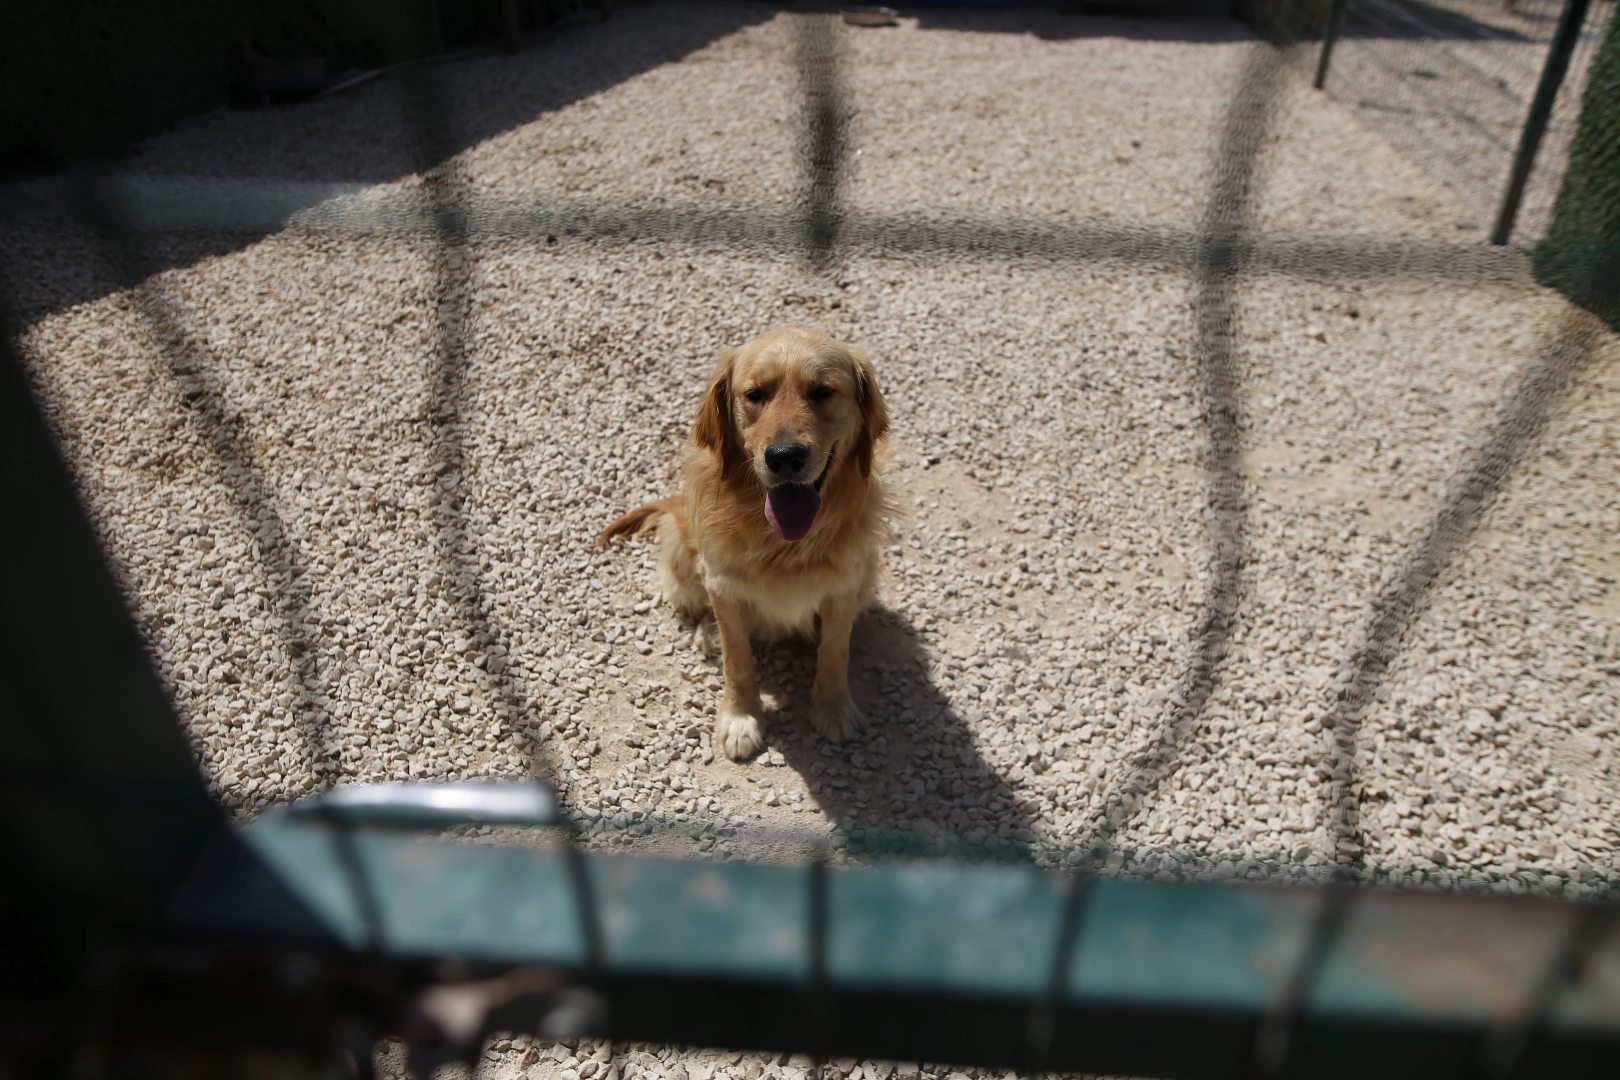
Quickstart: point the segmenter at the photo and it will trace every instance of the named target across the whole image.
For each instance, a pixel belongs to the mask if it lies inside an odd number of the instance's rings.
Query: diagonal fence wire
[[[1509,137],[1492,130],[1486,122],[1474,115],[1477,110],[1467,110],[1410,81],[1410,72],[1397,66],[1381,53],[1368,50],[1368,60],[1391,82],[1400,82],[1436,116],[1474,132],[1503,154],[1510,154],[1513,148]],[[1469,82],[1484,89],[1489,97],[1496,98],[1516,109],[1524,104],[1506,86],[1448,48],[1434,46],[1449,67],[1462,72]],[[1403,21],[1422,34],[1436,32],[1402,8],[1383,0],[1367,0],[1360,14],[1373,26],[1392,31],[1390,38],[1399,39],[1398,27]]]
[[[1517,1074],[1536,1037],[1552,1027],[1552,1015],[1559,993],[1582,982],[1602,948],[1606,936],[1614,929],[1620,909],[1611,904],[1589,906],[1573,920],[1561,943],[1517,1014],[1496,1022],[1482,1041],[1470,1075],[1478,1080],[1507,1080]]]
[[[1305,1016],[1311,996],[1344,923],[1351,899],[1351,888],[1342,881],[1328,889],[1312,922],[1309,936],[1280,993],[1262,1016],[1253,1033],[1248,1056],[1247,1080],[1274,1080],[1285,1071],[1289,1052]]]
[[[1482,227],[1519,183],[1528,183],[1532,196],[1520,221],[1520,238],[1527,241],[1546,228],[1579,106],[1587,58],[1603,33],[1605,1],[1598,0],[1583,22],[1573,4],[1564,12],[1580,25],[1571,78],[1548,102],[1553,105],[1545,152],[1515,181],[1516,147],[1539,122],[1527,116],[1537,78],[1560,53],[1547,20],[1520,8],[1450,0],[1340,0],[1319,53],[1314,43],[1325,32],[1312,4],[1285,0],[1284,11],[1269,27],[1282,39],[1305,46],[1298,53],[1317,57],[1319,87],[1338,100],[1420,169],[1455,192],[1468,219],[1457,223],[1464,231]],[[1505,232],[1493,232],[1493,243],[1505,243]]]

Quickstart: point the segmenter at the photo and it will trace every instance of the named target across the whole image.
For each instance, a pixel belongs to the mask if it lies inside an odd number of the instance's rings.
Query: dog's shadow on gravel
[[[767,741],[803,779],[812,802],[839,827],[1005,840],[1027,838],[1034,821],[1024,798],[980,755],[966,721],[931,675],[929,657],[915,628],[897,612],[879,608],[858,623],[851,638],[850,688],[866,719],[865,728],[844,744],[832,744],[813,732],[807,719],[815,661],[815,643],[795,640],[764,648],[758,678],[762,693],[788,705],[767,714]]]

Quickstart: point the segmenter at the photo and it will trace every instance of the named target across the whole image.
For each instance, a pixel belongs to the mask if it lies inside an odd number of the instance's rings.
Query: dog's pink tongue
[[[812,484],[783,484],[768,489],[765,507],[765,514],[769,523],[781,538],[790,542],[798,541],[808,534],[821,506],[821,497]]]

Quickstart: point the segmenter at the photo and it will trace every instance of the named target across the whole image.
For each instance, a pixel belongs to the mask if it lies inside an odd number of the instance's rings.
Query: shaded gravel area
[[[627,7],[612,22],[544,38],[522,53],[443,67],[462,150],[425,185],[391,147],[410,138],[386,82],[308,106],[211,117],[156,141],[127,167],[145,174],[370,182],[269,236],[163,239],[155,273],[123,289],[89,237],[33,222],[6,226],[5,256],[34,376],[214,791],[243,816],[338,781],[549,773],[602,843],[778,854],[843,825],[1028,842],[1058,858],[1100,841],[1127,852],[1197,851],[1242,874],[1264,859],[1446,885],[1586,893],[1613,880],[1620,675],[1617,343],[1501,257],[1458,247],[1456,198],[1232,24],[1021,13],[927,13],[886,32],[831,28],[836,64],[819,60],[835,182],[810,174],[803,66],[809,17],[740,4]],[[895,418],[890,473],[906,502],[877,610],[856,629],[851,681],[870,728],[841,748],[808,733],[809,644],[760,648],[769,751],[732,764],[709,745],[721,674],[658,596],[650,543],[591,544],[622,510],[675,490],[675,463],[715,356],[787,320],[814,324],[872,354]],[[362,209],[415,204],[448,189],[484,206],[618,208],[642,221],[768,219],[787,230],[741,245],[699,230],[612,234],[473,228],[451,243]],[[490,1069],[572,1079],[803,1077],[797,1059],[519,1044],[491,1048]],[[1006,224],[1114,229],[1107,259],[974,242]],[[949,250],[853,243],[884,223],[934,224],[956,236]],[[1309,265],[1233,265],[1242,243],[1294,245]],[[1379,246],[1441,253],[1425,271],[1364,261]],[[804,250],[811,202],[842,238],[817,260]],[[852,1080],[910,1079],[917,1066],[847,1062]]]

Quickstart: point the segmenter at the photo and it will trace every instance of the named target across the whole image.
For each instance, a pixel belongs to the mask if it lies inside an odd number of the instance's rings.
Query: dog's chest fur
[[[746,573],[737,571],[729,561],[713,553],[706,553],[701,560],[705,584],[711,596],[720,596],[743,605],[753,617],[752,633],[767,637],[812,633],[817,612],[828,597],[853,591],[861,598],[870,599],[878,570],[878,549],[875,544],[851,551],[839,562],[828,560],[807,566],[761,572],[753,566]]]

